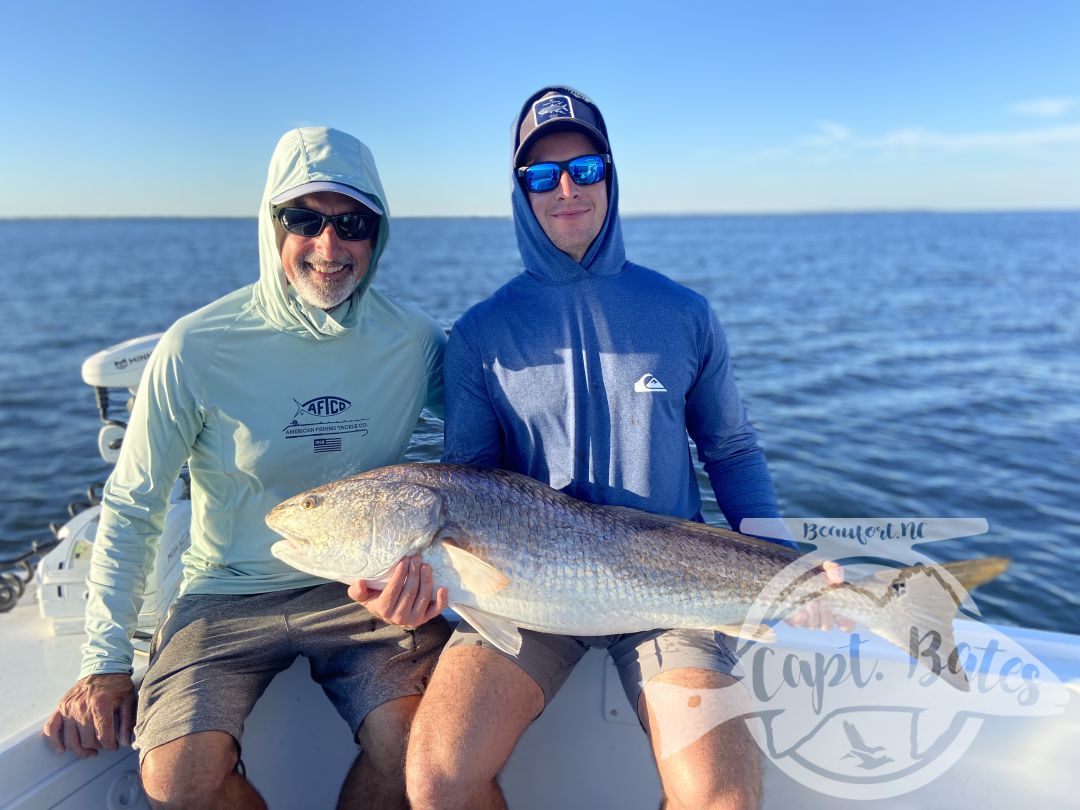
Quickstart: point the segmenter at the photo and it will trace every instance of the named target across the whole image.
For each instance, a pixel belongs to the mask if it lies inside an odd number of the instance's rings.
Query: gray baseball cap
[[[287,190],[277,195],[270,201],[273,206],[310,194],[318,192],[332,192],[342,194],[356,200],[370,209],[376,214],[382,216],[384,212],[375,198],[348,185],[331,181],[312,181]]]
[[[579,91],[564,85],[554,85],[542,88],[528,98],[517,118],[515,130],[514,166],[518,168],[531,145],[540,137],[555,131],[578,130],[590,137],[605,154],[611,152],[603,117],[593,101]]]

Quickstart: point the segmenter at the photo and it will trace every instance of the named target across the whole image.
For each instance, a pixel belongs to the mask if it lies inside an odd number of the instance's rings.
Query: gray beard
[[[354,264],[351,259],[345,258],[331,262],[322,262],[311,252],[297,257],[296,264],[293,268],[294,274],[293,285],[299,298],[311,306],[326,310],[334,308],[350,297],[359,284],[354,277]],[[325,275],[307,266],[324,267],[330,264],[340,265],[344,267],[337,275],[336,281],[329,281]]]

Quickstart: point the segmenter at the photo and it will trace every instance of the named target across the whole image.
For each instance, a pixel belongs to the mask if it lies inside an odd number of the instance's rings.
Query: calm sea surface
[[[1008,574],[978,591],[981,613],[992,621],[1080,633],[1080,212],[1027,214],[625,218],[627,256],[707,295],[727,328],[741,390],[767,454],[785,515],[831,517],[984,517],[991,527],[987,535],[935,544],[927,550],[939,559],[1001,553],[1014,559]],[[5,291],[0,322],[0,541],[22,544],[48,537],[47,523],[64,520],[66,504],[108,473],[96,450],[97,419],[92,390],[79,380],[80,363],[89,354],[124,339],[164,330],[178,317],[257,277],[255,220],[81,220],[77,221],[0,221],[0,273]],[[448,326],[473,303],[496,289],[520,267],[509,219],[397,219],[377,283],[384,291],[422,306]],[[431,423],[423,426],[410,457],[437,460],[442,441]],[[706,518],[721,521],[710,493],[706,493]]]

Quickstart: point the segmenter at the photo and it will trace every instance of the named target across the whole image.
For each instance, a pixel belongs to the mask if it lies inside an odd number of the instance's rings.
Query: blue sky
[[[293,126],[326,123],[353,133],[372,146],[395,215],[508,215],[509,126],[526,94],[548,82],[569,82],[595,99],[609,121],[624,213],[759,212],[906,209],[946,210],[1080,208],[1080,3],[917,0],[716,0],[709,2],[446,3],[155,2],[37,2],[5,7],[0,92],[0,216],[255,215],[270,153],[280,133]]]

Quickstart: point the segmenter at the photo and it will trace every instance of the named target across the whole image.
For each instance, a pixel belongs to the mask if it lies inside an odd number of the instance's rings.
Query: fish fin
[[[850,589],[869,599],[870,607],[858,617],[875,633],[904,651],[919,663],[960,691],[969,691],[970,685],[962,664],[951,624],[957,609],[966,596],[966,590],[988,582],[1006,569],[1009,561],[999,556],[944,564],[940,566],[915,566],[878,572],[870,576],[830,588],[829,593]],[[965,592],[957,593],[951,580],[944,577],[942,568],[964,587]],[[832,605],[834,610],[844,614],[851,604]]]
[[[721,632],[729,636],[767,643],[772,643],[776,641],[776,633],[770,626],[763,624],[723,624],[709,628],[715,631]]]
[[[448,553],[451,565],[461,578],[462,587],[479,596],[491,596],[506,587],[510,581],[508,576],[470,552],[457,546],[450,542],[442,541],[442,545]]]
[[[608,512],[623,519],[633,520],[636,526],[646,528],[666,529],[680,527],[711,535],[717,539],[751,549],[766,550],[796,559],[800,553],[780,543],[762,539],[708,524],[691,521],[671,515],[646,512],[636,508],[606,504],[593,504],[595,508]]]
[[[504,652],[515,656],[520,652],[521,644],[521,637],[518,627],[511,621],[483,610],[474,606],[467,606],[456,604],[451,604],[451,608],[464,618],[482,637]]]

